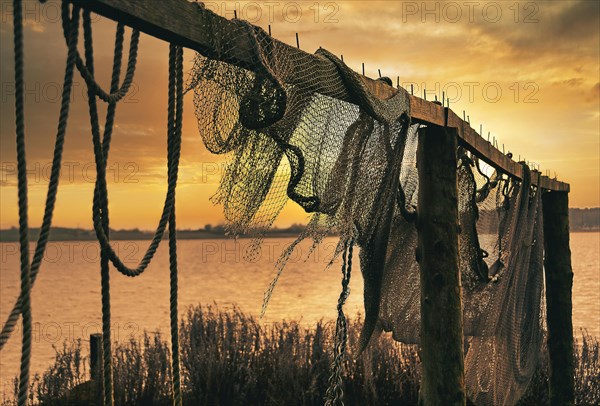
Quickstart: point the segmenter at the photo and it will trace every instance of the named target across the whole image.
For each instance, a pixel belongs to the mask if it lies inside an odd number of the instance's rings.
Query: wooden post
[[[457,156],[457,133],[455,129],[429,125],[419,130],[417,159],[419,182],[418,205],[418,237],[417,260],[420,266],[421,300],[421,346],[422,378],[419,400],[419,405],[465,405],[463,337],[460,277],[458,263],[458,237]]]
[[[95,381],[96,380],[101,379],[100,372],[100,367],[102,363],[101,359],[102,349],[102,334],[97,333],[90,335],[90,369],[91,379]]]
[[[571,256],[569,241],[568,192],[545,192],[542,197],[544,234],[546,299],[548,334],[547,343],[550,362],[550,379],[549,384],[550,404],[554,406],[574,405],[574,378],[572,304],[572,294],[573,274],[571,264]]]

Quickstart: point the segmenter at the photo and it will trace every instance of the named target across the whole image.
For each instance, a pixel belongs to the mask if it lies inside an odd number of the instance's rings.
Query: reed
[[[238,309],[222,310],[214,306],[188,308],[180,326],[182,374],[185,405],[321,405],[327,388],[331,361],[330,355],[335,324],[321,321],[309,327],[294,321],[265,324]],[[345,365],[344,393],[346,405],[384,404],[413,405],[417,403],[420,377],[420,366],[416,347],[397,343],[385,335],[379,338],[360,356],[355,355],[361,325],[358,317],[350,321],[349,336],[350,353]],[[115,405],[170,405],[170,354],[168,342],[161,334],[146,332],[139,340],[133,339],[115,346],[114,363]],[[88,405],[94,394],[94,384],[88,381],[88,359],[83,354],[81,340],[56,349],[55,363],[47,371],[33,378],[32,405]],[[600,346],[598,340],[583,331],[575,354],[575,383],[577,405],[599,404],[600,399]],[[543,356],[539,368],[520,405],[547,405],[547,359]],[[14,394],[5,394],[2,406],[14,405]]]

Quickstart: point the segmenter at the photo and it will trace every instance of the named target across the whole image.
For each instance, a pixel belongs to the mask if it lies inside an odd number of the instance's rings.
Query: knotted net
[[[265,294],[265,305],[290,255],[301,240],[312,239],[314,248],[331,232],[340,236],[332,261],[343,253],[345,282],[350,274],[346,261],[348,251],[357,244],[364,283],[365,319],[360,342],[363,349],[376,331],[391,331],[395,340],[419,344],[419,269],[415,257],[417,233],[415,224],[418,183],[416,160],[419,124],[410,124],[409,98],[404,91],[385,101],[370,93],[361,78],[330,52],[320,49],[313,55],[289,52],[260,28],[239,20],[232,20],[238,35],[216,36],[215,53],[196,56],[187,89],[193,91],[199,130],[207,149],[216,154],[230,154],[226,169],[213,201],[222,204],[229,231],[234,235],[250,235],[256,239],[246,256],[255,256],[265,231],[269,229],[289,199],[313,214],[308,225],[278,260],[275,280]],[[542,240],[541,231],[541,192],[531,187],[531,174],[525,165],[525,177],[521,181],[483,170],[476,158],[459,149],[460,268],[463,288],[466,382],[469,398],[478,405],[514,404],[525,390],[536,367],[541,344]],[[345,324],[341,307],[348,293],[345,284],[339,304],[338,339],[345,340]],[[244,61],[251,60],[251,68],[239,62],[242,53]],[[340,395],[337,386],[330,393]],[[332,386],[342,385],[334,379]]]

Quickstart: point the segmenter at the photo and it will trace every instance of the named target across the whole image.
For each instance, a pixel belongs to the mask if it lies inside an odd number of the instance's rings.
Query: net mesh
[[[326,235],[336,232],[340,237],[332,261],[353,241],[360,247],[360,266],[364,281],[365,318],[360,345],[365,348],[374,332],[391,331],[395,340],[418,345],[420,320],[419,268],[415,258],[417,232],[414,219],[418,192],[416,157],[419,124],[410,124],[409,102],[404,92],[384,101],[369,93],[361,78],[330,52],[319,49],[313,57],[301,52],[291,53],[261,29],[239,20],[233,20],[236,34],[218,39],[217,56],[197,54],[187,87],[194,92],[199,131],[209,151],[219,154],[228,153],[229,161],[213,201],[222,204],[229,231],[234,235],[245,234],[256,238],[247,256],[256,255],[263,235],[290,199],[313,215],[307,227],[277,262],[277,276],[264,297],[267,303],[277,279],[298,242],[312,238],[315,247]],[[511,179],[483,168],[476,158],[459,148],[458,173],[460,232],[459,262],[463,289],[466,386],[469,398],[477,405],[514,405],[525,390],[535,370],[541,346],[542,243],[541,193],[531,186],[531,171],[524,165],[524,180]],[[235,62],[242,52],[254,67],[247,69]],[[354,103],[341,101],[350,97]]]

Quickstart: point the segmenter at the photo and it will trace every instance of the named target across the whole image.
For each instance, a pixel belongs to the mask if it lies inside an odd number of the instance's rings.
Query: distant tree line
[[[571,208],[569,211],[569,222],[571,231],[600,231],[600,208],[587,208],[583,209],[575,208]]]
[[[600,208],[571,208],[569,212],[570,231],[600,231]],[[96,236],[93,230],[75,228],[53,227],[50,234],[50,241],[96,241]],[[195,229],[178,230],[178,238],[185,239],[227,238],[227,230],[225,225],[221,224],[214,225],[206,224],[206,226]],[[111,229],[110,234],[112,240],[147,240],[153,237],[153,232],[138,229],[118,230]],[[480,220],[478,227],[479,232],[486,234],[492,234],[497,233],[497,214],[483,210],[479,212]],[[293,224],[286,228],[274,228],[263,230],[266,237],[294,237],[300,234],[306,226],[302,224]],[[0,229],[0,242],[18,242],[18,230],[15,226],[8,229]],[[31,228],[29,234],[30,240],[36,240],[39,234],[39,228]],[[330,234],[335,235],[335,230],[331,230]],[[255,228],[254,232],[262,231]]]

